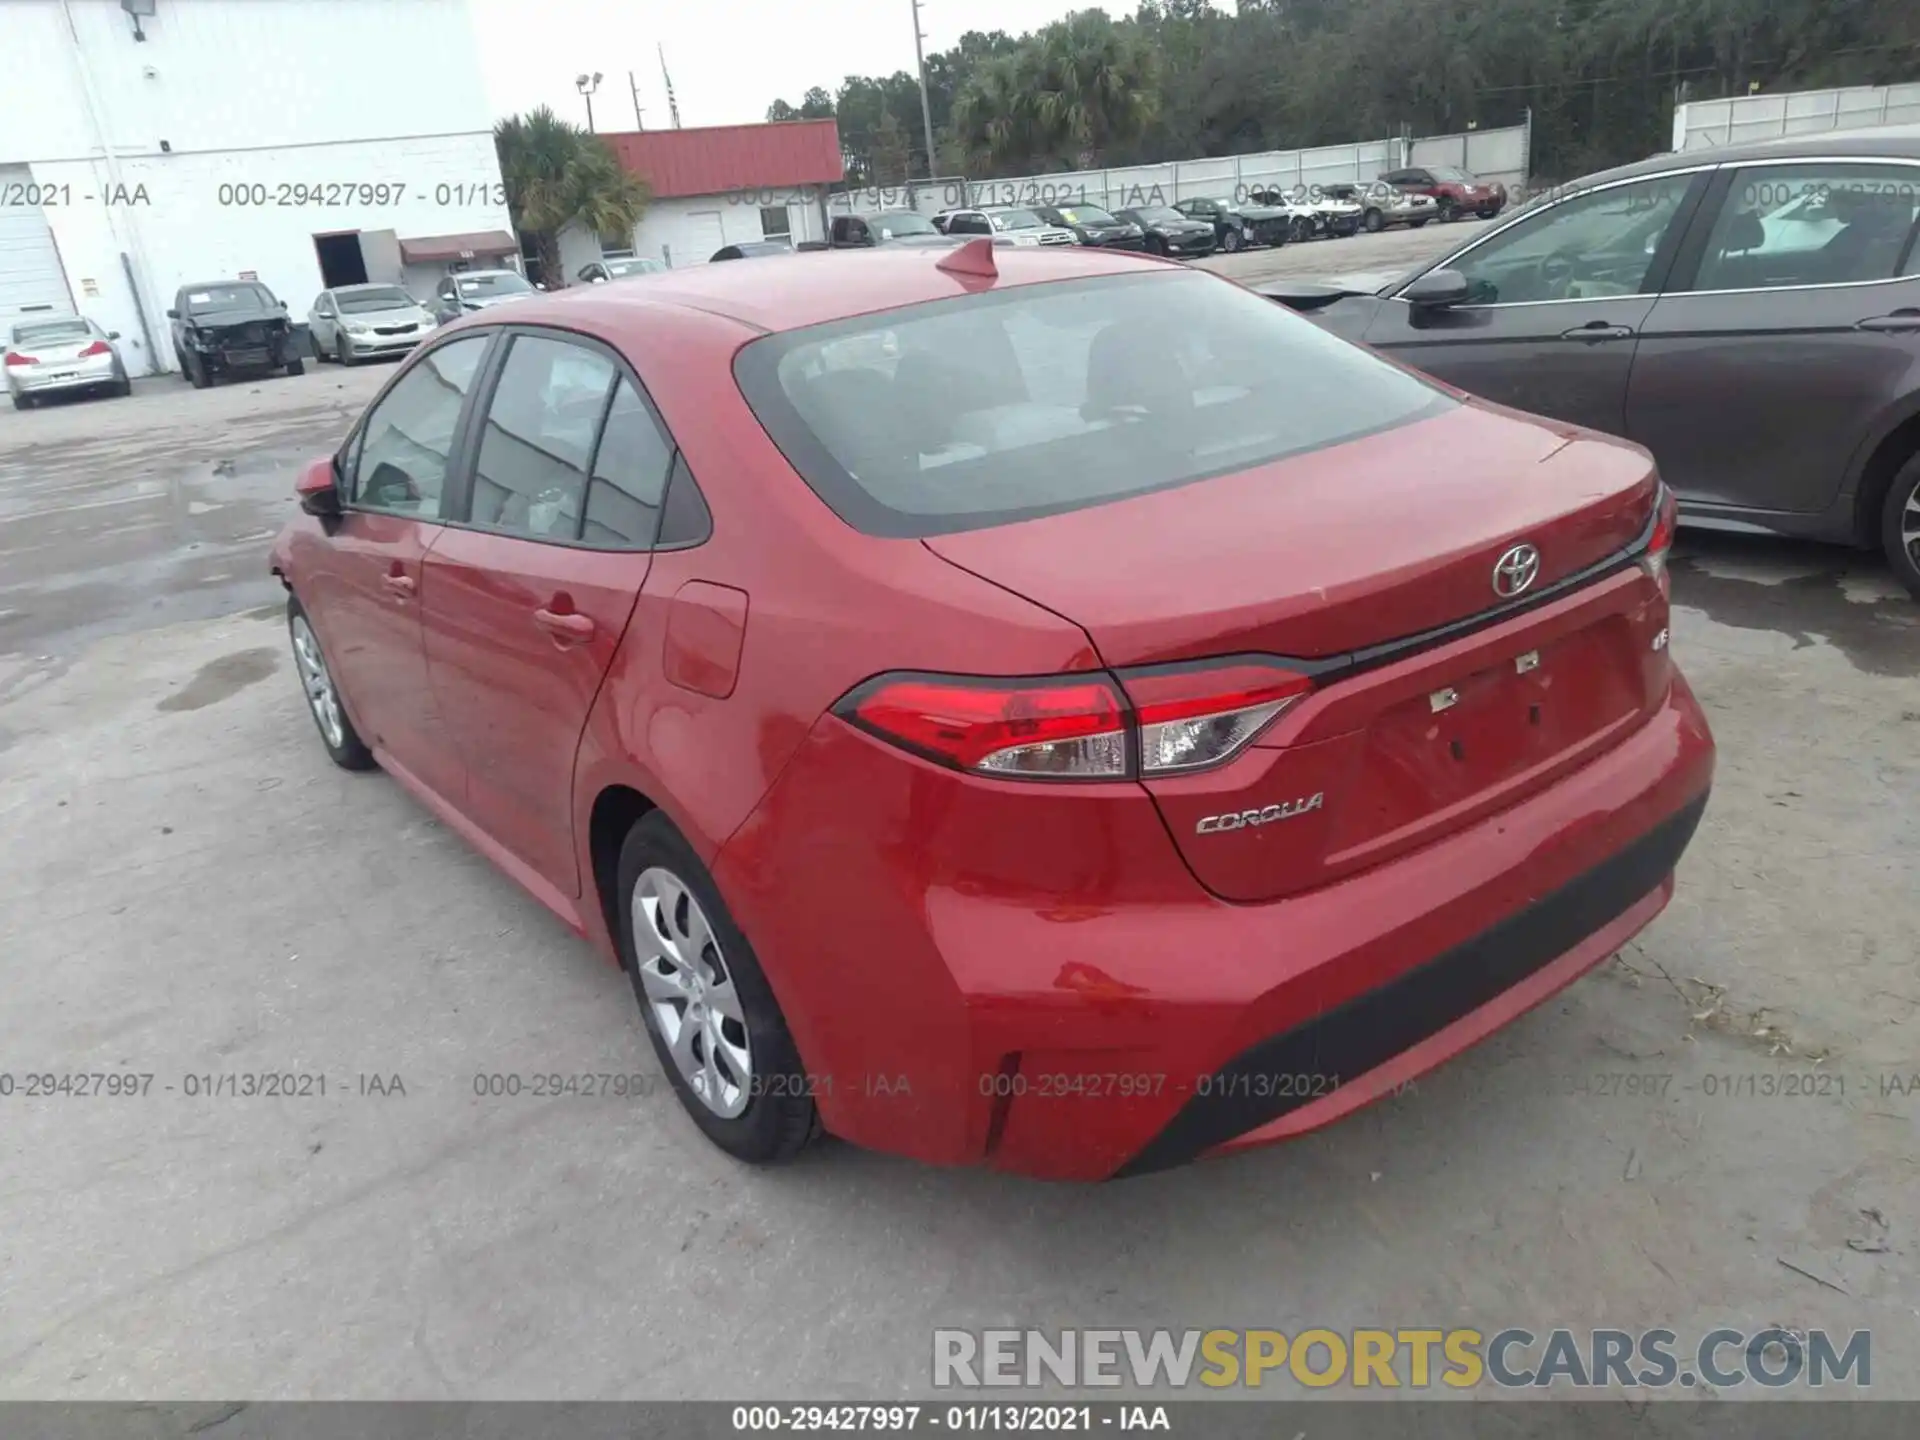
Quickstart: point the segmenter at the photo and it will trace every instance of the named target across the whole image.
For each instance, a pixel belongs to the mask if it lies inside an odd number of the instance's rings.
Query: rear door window
[[[950,533],[1089,506],[1261,465],[1438,413],[1456,403],[1436,388],[1268,301],[1204,273],[1186,271],[1049,283],[978,294],[766,337],[741,350],[735,373],[749,403],[798,472],[843,519],[868,533],[898,537]]]
[[[595,443],[617,373],[613,362],[601,353],[573,343],[522,334],[515,337],[489,401],[474,471],[469,521],[475,527],[534,539],[572,541],[578,538]]]
[[[1894,278],[1911,256],[1920,215],[1920,167],[1812,161],[1797,164],[1753,167],[1737,171],[1708,239],[1692,291],[1763,289],[1870,282]]]

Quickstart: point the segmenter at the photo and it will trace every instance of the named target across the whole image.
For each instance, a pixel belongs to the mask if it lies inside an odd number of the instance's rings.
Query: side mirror
[[[1417,310],[1435,310],[1463,304],[1469,299],[1470,288],[1465,278],[1460,272],[1450,269],[1438,269],[1424,274],[1411,283],[1399,296]]]
[[[279,301],[277,307],[283,311],[288,311],[288,303],[284,301]]]
[[[301,472],[296,482],[295,493],[304,512],[320,518],[331,518],[339,516],[341,512],[338,484],[339,478],[334,457],[328,456],[310,462]]]
[[[121,336],[121,332],[115,331],[110,331],[107,338],[111,341],[117,341]]]
[[[178,320],[180,317],[179,310],[170,307],[166,312],[166,317],[172,320]]]

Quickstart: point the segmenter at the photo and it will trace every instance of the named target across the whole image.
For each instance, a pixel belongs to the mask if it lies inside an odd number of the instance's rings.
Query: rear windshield
[[[1250,468],[1438,413],[1455,405],[1444,393],[1278,305],[1205,273],[1181,270],[1048,283],[939,301],[765,337],[744,347],[734,367],[742,392],[776,443],[809,485],[850,525],[875,536],[917,537],[985,527],[1080,508]]]
[[[17,325],[13,331],[14,344],[37,343],[41,344],[83,340],[91,336],[92,330],[83,318]]]

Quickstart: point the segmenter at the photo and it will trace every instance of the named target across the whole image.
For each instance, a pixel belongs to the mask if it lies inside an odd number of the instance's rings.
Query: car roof
[[[331,287],[330,293],[340,295],[369,290],[398,290],[404,288],[397,282],[360,282],[351,284]]]
[[[242,280],[235,278],[219,278],[186,283],[178,287],[182,291],[187,291],[225,286],[251,285],[265,287],[263,282],[256,280]]]
[[[585,310],[612,329],[644,322],[648,313],[664,307],[716,316],[761,333],[779,332],[967,294],[983,288],[974,277],[952,275],[937,268],[950,250],[882,247],[878,250],[813,252],[774,256],[759,266],[708,264],[666,270],[645,286],[623,291],[604,286],[572,288],[515,305],[515,323],[568,325]],[[1044,282],[1150,271],[1186,273],[1188,268],[1152,258],[1085,247],[995,247],[996,290]]]
[[[1698,166],[1735,164],[1747,161],[1807,158],[1837,158],[1860,159],[1888,158],[1920,160],[1920,125],[1902,125],[1843,131],[1828,131],[1780,139],[1669,152],[1581,177],[1572,184],[1581,187]]]

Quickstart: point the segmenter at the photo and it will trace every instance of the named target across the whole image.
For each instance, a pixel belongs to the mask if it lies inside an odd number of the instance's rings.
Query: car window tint
[[[588,470],[596,437],[616,371],[611,359],[574,343],[523,335],[515,337],[488,405],[475,467],[469,522],[477,527],[538,539],[574,539],[578,536]]]
[[[1450,264],[1469,282],[1469,304],[1509,304],[1640,294],[1661,240],[1694,178],[1690,175],[1672,175],[1577,195],[1510,226]]]
[[[1920,169],[1904,166],[1810,162],[1806,164],[1757,167],[1736,171],[1722,209],[1709,236],[1692,290],[1735,290],[1868,282],[1893,278],[1910,249],[1920,211]]]
[[[463,401],[470,390],[489,337],[476,334],[439,347],[410,368],[370,413],[363,427],[354,474],[355,504],[361,507],[438,519],[449,458]]]
[[[1205,273],[1182,271],[1051,283],[926,304],[768,337],[746,345],[735,365],[743,392],[794,467],[844,519],[870,533],[900,536],[944,533],[1079,508],[1264,464],[1433,414],[1455,403],[1433,387],[1279,306]]]
[[[653,545],[674,448],[631,383],[621,379],[604,425],[590,478],[582,539],[597,546],[643,548]]]

